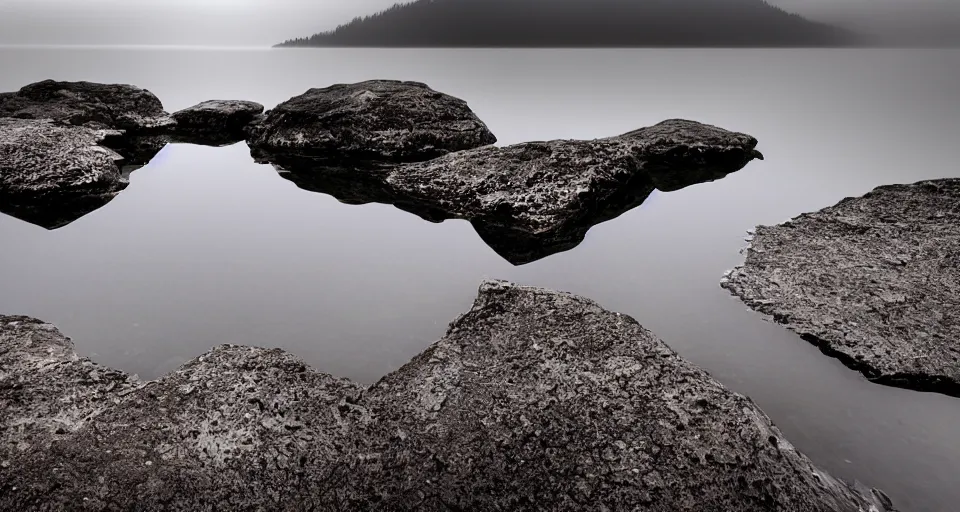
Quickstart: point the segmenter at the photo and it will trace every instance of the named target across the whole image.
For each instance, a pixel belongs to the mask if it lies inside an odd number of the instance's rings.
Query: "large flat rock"
[[[744,300],[748,306],[773,318],[877,383],[960,396],[960,179],[942,179],[903,185],[882,186],[859,198],[849,198],[818,212],[805,214],[778,226],[759,226],[746,253],[746,263],[730,272],[721,285]]]
[[[89,412],[65,437],[41,436],[26,449],[17,448],[18,429],[0,430],[6,451],[0,454],[0,510],[572,510],[893,511],[882,492],[844,483],[826,474],[796,450],[750,400],[726,389],[702,370],[685,361],[634,320],[573,295],[497,281],[484,282],[473,308],[452,323],[446,335],[409,363],[368,388],[317,372],[283,351],[220,345],[168,376],[144,385],[110,377],[123,384],[89,405]],[[78,360],[51,327],[21,317],[0,321],[0,357],[9,371],[0,382],[0,403],[18,403],[4,419],[9,426],[37,416],[35,403],[52,403],[41,371]]]

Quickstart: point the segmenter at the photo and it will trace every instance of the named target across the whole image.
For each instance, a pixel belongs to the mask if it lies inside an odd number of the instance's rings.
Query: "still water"
[[[418,80],[466,100],[504,145],[531,140],[605,137],[680,116],[756,135],[765,158],[722,180],[668,193],[655,192],[645,204],[591,230],[579,248],[515,267],[487,248],[466,221],[432,224],[387,205],[345,206],[329,196],[300,190],[269,166],[254,164],[244,143],[224,148],[170,145],[131,177],[131,186],[106,206],[54,232],[0,214],[0,313],[31,315],[53,323],[73,339],[82,356],[152,379],[222,342],[285,348],[325,372],[369,383],[406,362],[443,334],[447,323],[470,306],[482,278],[502,278],[586,295],[610,309],[630,314],[726,385],[755,399],[801,451],[832,473],[884,489],[904,511],[948,511],[960,508],[960,399],[875,386],[790,333],[751,312],[717,285],[722,273],[740,262],[745,233],[755,225],[776,223],[885,184],[960,176],[956,153],[960,126],[960,50],[317,50],[121,48],[0,48],[0,91],[47,78],[135,84],[155,92],[171,112],[207,99],[249,99],[271,106],[312,87],[377,78]]]

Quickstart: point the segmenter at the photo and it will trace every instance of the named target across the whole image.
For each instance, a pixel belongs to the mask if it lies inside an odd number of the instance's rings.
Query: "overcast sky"
[[[334,27],[356,16],[375,12],[393,4],[396,0],[0,0],[0,44],[172,44],[195,45],[269,45],[293,37],[305,36]],[[914,35],[960,33],[960,0],[769,0],[769,2],[811,18],[840,23],[868,32],[908,33]]]

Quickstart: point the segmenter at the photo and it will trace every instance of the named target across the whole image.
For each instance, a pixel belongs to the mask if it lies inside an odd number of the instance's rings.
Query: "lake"
[[[442,335],[448,322],[470,307],[482,278],[500,278],[577,293],[633,317],[729,387],[753,398],[798,448],[831,473],[883,489],[903,511],[947,511],[960,504],[960,399],[874,385],[801,339],[751,311],[717,285],[724,271],[740,263],[745,234],[757,224],[774,224],[886,184],[960,176],[956,155],[960,122],[960,50],[436,50],[108,48],[0,48],[0,92],[47,78],[135,84],[153,91],[171,112],[208,99],[248,99],[272,106],[312,87],[377,78],[417,80],[467,101],[504,145],[531,140],[606,137],[672,118],[688,118],[755,135],[766,157],[721,180],[652,196],[641,206],[590,230],[580,247],[516,267],[487,247],[467,221],[431,223],[387,205],[346,205],[329,196],[299,189],[270,166],[255,164],[244,143],[222,148],[169,144],[145,167],[132,173],[130,186],[109,204],[53,232],[0,214],[0,313],[32,315],[55,324],[74,341],[80,354],[145,378],[156,378],[219,343],[283,347],[322,371],[370,383],[405,363]]]

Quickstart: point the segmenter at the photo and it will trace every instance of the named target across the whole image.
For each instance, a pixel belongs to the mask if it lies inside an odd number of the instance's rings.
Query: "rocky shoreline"
[[[735,510],[894,511],[884,493],[833,479],[800,454],[750,400],[725,388],[704,371],[687,362],[629,316],[611,312],[583,297],[499,281],[484,281],[472,309],[452,322],[445,336],[407,364],[368,388],[318,372],[282,350],[221,345],[155,382],[141,382],[76,355],[69,340],[47,323],[24,317],[0,317],[0,406],[6,412],[0,425],[0,510],[213,510],[236,509],[303,510]]]
[[[640,205],[654,190],[671,191],[727,176],[762,156],[753,137],[692,121],[675,119],[605,139],[536,141],[496,148],[496,138],[465,102],[415,81],[376,80],[311,89],[265,112],[261,104],[236,100],[210,100],[169,115],[154,94],[134,86],[46,80],[0,96],[0,211],[49,229],[58,228],[106,204],[128,185],[128,173],[149,162],[168,142],[218,146],[246,141],[256,162],[274,165],[280,175],[306,190],[329,194],[348,204],[386,203],[435,223],[452,218],[470,220],[480,237],[506,260],[519,266],[579,245],[590,228]],[[45,143],[25,149],[24,126]],[[83,144],[83,152],[70,149]]]
[[[930,391],[960,397],[960,219],[960,179],[945,179],[879,187],[859,198],[847,198],[836,205],[814,213],[804,214],[781,225],[757,227],[743,265],[728,273],[721,286],[740,298],[751,308],[768,315],[819,348],[876,383],[922,391]]]

